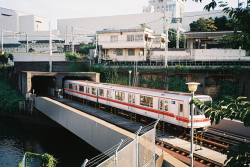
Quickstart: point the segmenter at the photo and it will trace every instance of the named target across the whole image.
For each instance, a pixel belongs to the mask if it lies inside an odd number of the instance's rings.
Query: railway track
[[[249,142],[250,140],[249,138],[242,139],[240,136],[235,135],[209,128],[207,132],[205,132],[202,136],[202,138],[196,138],[196,136],[194,136],[194,144],[197,140],[197,143],[200,144],[198,142],[202,142],[202,146],[205,147],[212,149],[216,151],[220,151],[222,149],[228,148],[228,146],[237,144],[237,142]],[[166,142],[163,142],[163,147],[165,151],[174,156],[185,163],[189,164],[190,162],[190,158],[189,156],[190,152],[181,148],[172,145]],[[196,164],[196,166],[204,166],[219,167],[224,165],[222,164],[214,161],[207,158],[194,153],[194,160]],[[171,129],[166,129],[165,132],[175,136],[176,137],[186,140],[190,141],[190,134],[186,133],[181,133],[175,130]],[[136,131],[128,127],[121,125],[117,125],[117,126],[127,130],[134,133]],[[162,147],[162,141],[158,139],[157,138],[155,142],[157,146]],[[128,119],[129,119],[129,116],[125,114],[121,113],[117,111],[117,115],[124,117]],[[87,111],[87,113],[99,118],[103,119],[96,114],[94,113],[88,113]],[[105,121],[115,124],[114,123],[113,121],[109,119],[105,119]],[[145,120],[140,120],[136,121],[139,122],[145,125]],[[105,107],[102,107],[102,110],[109,112]],[[233,135],[233,140],[229,137]],[[65,103],[63,103],[67,105],[69,104]],[[55,99],[53,98],[53,100],[57,100]],[[76,102],[80,104],[80,103],[76,101]]]

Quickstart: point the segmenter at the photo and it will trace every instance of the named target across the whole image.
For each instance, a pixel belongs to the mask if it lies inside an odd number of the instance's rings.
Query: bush
[[[84,62],[80,64],[72,63],[69,65],[69,71],[72,72],[88,72],[89,70],[89,69],[86,64],[86,62],[85,64]]]
[[[35,52],[35,50],[31,48],[30,47],[29,52]]]
[[[80,61],[80,54],[75,53],[77,52],[71,53],[72,52],[67,52],[65,53],[66,61]]]
[[[185,71],[189,71],[190,67],[189,66],[185,66],[181,68],[183,69],[181,70]]]

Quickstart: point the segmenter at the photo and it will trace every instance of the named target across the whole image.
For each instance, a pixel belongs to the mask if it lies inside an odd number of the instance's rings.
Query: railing
[[[86,167],[91,167],[95,166],[100,167],[116,167],[120,166],[139,167],[155,167],[155,143],[156,125],[158,124],[159,120],[158,120],[154,122],[142,128],[142,126],[135,134],[134,133],[135,137],[134,139],[128,137],[128,138],[123,141],[122,139],[121,142],[110,149],[88,161],[89,160],[85,160],[82,166],[83,167],[88,166]]]

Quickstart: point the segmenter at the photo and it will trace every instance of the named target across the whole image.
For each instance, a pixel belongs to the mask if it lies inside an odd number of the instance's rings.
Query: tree
[[[177,30],[172,28],[170,28],[168,32],[168,38],[170,42],[168,44],[168,48],[175,48],[176,46],[177,34]],[[184,48],[184,35],[182,34],[180,34],[179,41],[179,46],[180,48]]]
[[[229,96],[225,99],[226,100],[221,101],[217,104],[212,104],[209,106],[201,103],[198,99],[194,99],[191,103],[193,103],[196,105],[201,105],[201,107],[205,112],[205,116],[210,119],[211,124],[216,123],[214,124],[219,124],[222,119],[224,118],[235,119],[239,120],[244,123],[244,126],[249,127],[250,127],[250,101],[245,99],[247,98],[245,97],[239,97],[235,100]],[[222,152],[223,154],[227,154],[227,158],[224,162],[227,166],[232,167],[245,166],[249,166],[250,162],[250,143],[245,143],[241,144],[228,147],[227,149],[223,149]]]
[[[214,20],[210,19],[204,19],[204,17],[200,18],[196,21],[192,21],[194,22],[189,24],[190,26],[190,31],[214,31],[218,28],[214,25]]]
[[[216,32],[217,31],[227,31],[234,30],[233,27],[230,26],[229,22],[230,22],[227,18],[226,16],[221,16],[223,17],[215,17],[214,22],[214,24],[217,28]],[[210,19],[212,19],[211,17]]]
[[[139,25],[143,28],[145,28],[152,29],[150,27],[145,24],[147,23],[143,23]]]
[[[234,36],[232,38],[230,37],[224,37],[224,39],[222,41],[226,43],[234,43],[236,47],[237,46],[241,46],[244,49],[250,49],[250,21],[249,23],[250,17],[250,0],[247,0],[247,4],[246,8],[243,8],[243,3],[239,3],[239,6],[236,8],[228,7],[228,4],[225,2],[220,2],[218,3],[214,0],[212,0],[212,2],[205,6],[204,9],[209,11],[212,9],[213,9],[219,4],[220,7],[223,7],[223,12],[228,14],[230,20],[228,24],[231,27],[235,30]],[[236,31],[241,31],[241,33],[237,33]]]

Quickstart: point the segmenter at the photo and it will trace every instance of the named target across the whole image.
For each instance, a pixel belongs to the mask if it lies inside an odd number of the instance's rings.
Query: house
[[[109,30],[97,31],[98,36],[99,50],[99,59],[101,59],[107,61],[146,61],[149,56],[148,51],[152,48],[154,36],[152,35],[153,31],[153,30],[145,28],[140,28],[138,29],[127,29],[113,30]]]

